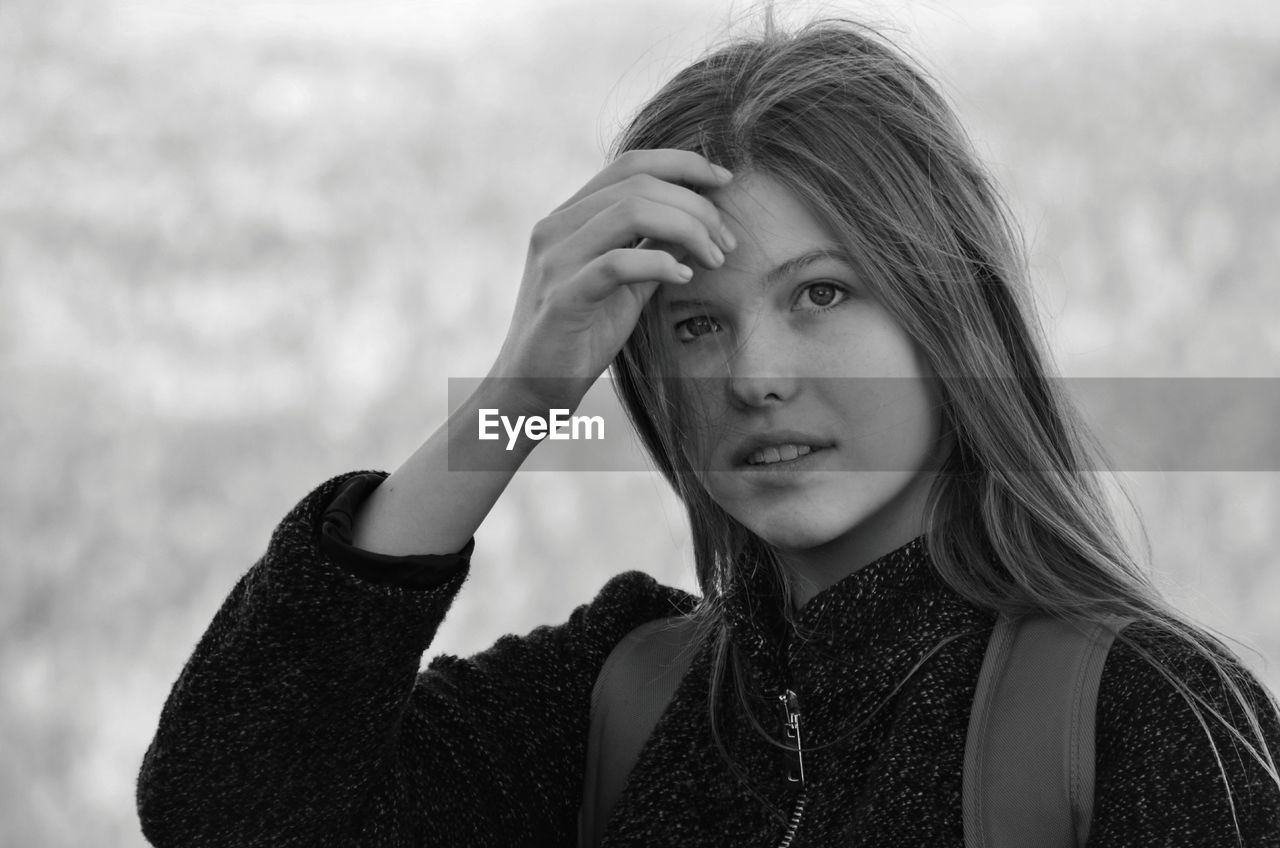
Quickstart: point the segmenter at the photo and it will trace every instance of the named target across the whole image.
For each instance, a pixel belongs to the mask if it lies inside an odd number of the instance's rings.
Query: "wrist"
[[[577,410],[587,392],[594,383],[595,379],[564,377],[539,377],[509,376],[494,369],[480,383],[470,400],[471,406],[500,409],[503,415],[516,416],[547,416],[551,410],[563,409],[571,413]]]

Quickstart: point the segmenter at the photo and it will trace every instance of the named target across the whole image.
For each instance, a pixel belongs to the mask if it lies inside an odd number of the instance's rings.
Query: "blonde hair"
[[[676,74],[639,112],[615,143],[614,157],[632,149],[679,148],[696,151],[737,173],[763,172],[804,199],[863,267],[862,279],[917,344],[939,380],[944,431],[954,435],[954,446],[929,494],[927,547],[941,580],[980,608],[1012,614],[1035,611],[1099,622],[1115,615],[1136,620],[1119,638],[1159,670],[1188,703],[1208,735],[1210,722],[1220,723],[1280,788],[1275,762],[1261,732],[1260,710],[1277,711],[1273,697],[1257,704],[1244,690],[1259,690],[1221,642],[1173,608],[1130,554],[1094,471],[1103,468],[1100,453],[1047,368],[1026,298],[1026,270],[1017,229],[949,106],[917,66],[881,36],[851,21],[820,20],[788,34],[768,22],[761,36],[734,41]],[[698,613],[703,634],[718,639],[715,681],[734,658],[722,616],[724,594],[733,568],[770,563],[780,598],[786,598],[787,575],[767,545],[721,509],[709,496],[682,449],[692,429],[677,390],[661,378],[663,361],[651,307],[613,363],[614,384],[653,461],[683,500],[691,523],[696,573],[704,599]],[[1208,662],[1246,728],[1242,732],[1165,662],[1129,635],[1170,633]]]

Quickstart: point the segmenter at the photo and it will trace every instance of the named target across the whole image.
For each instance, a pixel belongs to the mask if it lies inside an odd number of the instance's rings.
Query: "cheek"
[[[919,375],[890,377],[869,377],[824,381],[830,393],[825,405],[839,421],[843,466],[848,471],[913,472],[920,469],[934,449],[939,436],[941,417],[930,380]]]
[[[899,378],[880,382],[882,390],[871,419],[865,422],[859,442],[868,455],[863,457],[867,462],[863,467],[891,472],[913,472],[919,470],[934,451],[938,437],[940,415],[927,385],[922,378]]]
[[[940,435],[941,417],[940,395],[933,372],[918,347],[886,314],[867,333],[860,373],[874,376],[849,382],[853,386],[838,403],[841,415],[847,423],[858,467],[889,472],[915,472],[934,453]]]

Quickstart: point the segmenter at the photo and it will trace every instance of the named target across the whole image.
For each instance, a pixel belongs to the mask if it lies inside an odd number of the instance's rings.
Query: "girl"
[[[823,22],[732,44],[677,74],[623,132],[611,164],[535,227],[512,324],[487,380],[395,474],[353,473],[322,484],[283,519],[262,559],[235,586],[175,685],[142,768],[137,798],[146,835],[157,845],[571,845],[576,838],[592,691],[607,656],[636,627],[680,613],[697,622],[687,670],[642,752],[603,832],[603,845],[965,845],[961,806],[964,743],[979,670],[997,614],[1044,613],[1084,621],[1132,620],[1107,655],[1098,696],[1092,845],[1280,845],[1279,723],[1274,701],[1220,644],[1169,607],[1125,553],[1069,410],[1046,374],[1024,303],[1016,237],[952,114],[918,69],[878,37],[851,23]],[[688,507],[701,596],[694,598],[634,572],[617,576],[563,624],[508,638],[468,660],[442,655],[419,675],[418,662],[466,575],[473,533],[536,441],[477,440],[479,409],[515,416],[573,407],[611,362],[620,395],[654,461]],[[798,790],[774,712],[779,691],[805,716],[804,789]]]

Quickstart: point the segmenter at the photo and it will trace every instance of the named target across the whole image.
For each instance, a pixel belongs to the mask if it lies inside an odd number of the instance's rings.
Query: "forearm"
[[[480,409],[500,409],[503,413],[533,411],[534,402],[513,392],[514,380],[485,380],[432,436],[367,498],[355,519],[352,544],[364,550],[386,555],[445,554],[456,552],[471,538],[537,442],[521,437],[511,446],[506,438],[481,441],[477,436]]]

